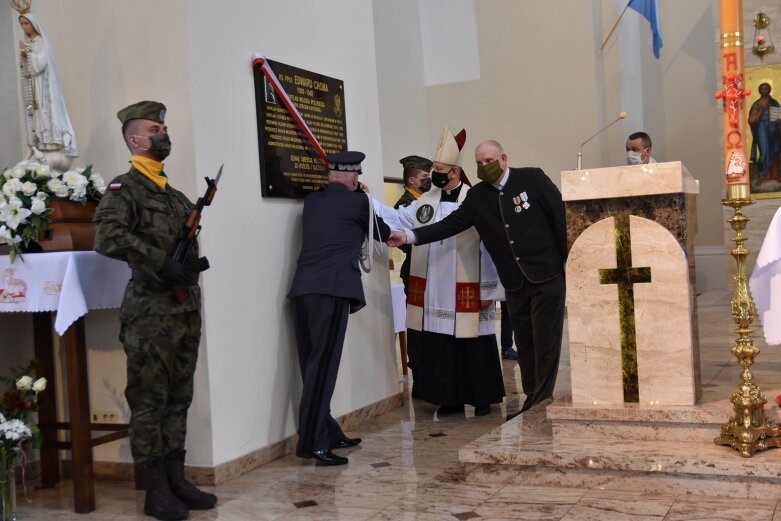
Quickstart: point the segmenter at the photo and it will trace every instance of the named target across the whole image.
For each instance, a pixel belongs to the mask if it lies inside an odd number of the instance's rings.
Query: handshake
[[[406,233],[402,231],[392,231],[386,243],[389,247],[398,247],[403,245],[407,243]]]
[[[195,285],[198,281],[199,274],[209,268],[209,263],[207,257],[199,257],[189,256],[184,262],[180,262],[169,256],[167,256],[164,261],[160,274],[163,279],[174,285]]]

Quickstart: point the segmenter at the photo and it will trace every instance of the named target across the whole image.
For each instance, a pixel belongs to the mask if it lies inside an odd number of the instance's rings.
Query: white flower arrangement
[[[0,470],[8,471],[13,468],[20,454],[29,447],[40,447],[41,438],[39,430],[35,423],[29,420],[29,416],[37,409],[38,395],[46,389],[46,378],[40,378],[36,380],[27,375],[34,370],[37,362],[33,361],[27,367],[19,369],[12,369],[12,376],[0,377],[0,384],[5,384],[5,390],[0,389]]]
[[[0,440],[4,439],[12,442],[16,442],[28,439],[32,437],[32,431],[22,420],[16,419],[6,420],[1,413],[0,416]]]
[[[6,170],[0,176],[0,245],[6,244],[10,246],[11,262],[20,255],[22,248],[37,240],[40,232],[46,229],[51,211],[47,204],[52,197],[66,199],[83,203],[89,200],[99,200],[106,188],[106,183],[100,174],[92,171],[91,165],[61,173],[50,170],[48,166],[32,160],[25,160]]]

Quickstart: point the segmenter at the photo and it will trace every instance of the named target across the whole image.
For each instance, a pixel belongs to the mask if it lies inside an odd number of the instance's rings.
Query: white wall
[[[432,157],[432,145],[429,141],[426,119],[427,110],[424,73],[423,47],[418,8],[418,0],[373,0],[377,66],[377,75],[383,160],[382,171],[384,176],[402,178],[403,169],[398,160],[409,155]],[[380,193],[377,186],[373,193]],[[392,203],[399,199],[397,194]]]
[[[367,153],[362,180],[378,190],[382,185],[378,91],[371,3],[359,0],[275,2],[242,1],[226,12],[223,4],[203,0],[187,2],[189,73],[195,134],[195,159],[198,177],[213,175],[220,163],[225,162],[225,172],[216,201],[209,211],[200,244],[214,267],[204,276],[206,357],[209,376],[214,462],[221,463],[294,433],[300,386],[290,303],[286,298],[300,244],[301,201],[261,199],[251,55],[260,51],[271,59],[344,80],[348,146]],[[363,279],[368,306],[350,318],[344,355],[333,404],[333,415],[337,416],[397,393],[391,326],[387,260],[375,259],[375,270]]]

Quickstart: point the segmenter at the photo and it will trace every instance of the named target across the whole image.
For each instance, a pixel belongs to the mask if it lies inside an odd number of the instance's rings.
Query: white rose
[[[40,191],[35,194],[35,198],[45,201],[48,200],[49,196],[46,192]]]
[[[37,186],[34,182],[27,181],[22,184],[22,185],[21,189],[23,194],[27,196],[32,196],[37,190]]]
[[[106,185],[105,181],[100,174],[93,172],[90,176],[90,181],[92,184],[93,188],[102,194],[105,193]]]
[[[19,390],[26,391],[31,389],[33,382],[32,378],[28,376],[22,376],[17,380],[16,384],[16,388]]]
[[[20,179],[25,176],[26,172],[25,168],[19,167],[18,166],[11,169],[11,175],[13,178]]]
[[[15,195],[19,191],[21,190],[22,186],[22,182],[17,178],[12,178],[5,183],[3,187],[3,194],[9,198]]]
[[[41,378],[37,379],[32,385],[32,390],[37,393],[39,393],[45,390],[46,388],[47,382],[46,378]]]
[[[47,187],[51,192],[55,192],[63,186],[63,184],[61,180],[54,178],[53,178],[48,181],[47,182]]]
[[[82,175],[76,171],[68,171],[63,174],[62,179],[70,188],[81,186],[85,186],[88,184],[88,180]]]
[[[33,214],[39,215],[45,211],[47,207],[46,201],[37,198],[33,198],[31,204],[30,208]]]
[[[48,178],[51,177],[51,171],[48,165],[40,164],[35,164],[30,168],[33,173],[32,175],[34,179]]]
[[[54,195],[58,197],[65,198],[69,197],[70,193],[68,186],[62,183],[58,189],[54,191]]]

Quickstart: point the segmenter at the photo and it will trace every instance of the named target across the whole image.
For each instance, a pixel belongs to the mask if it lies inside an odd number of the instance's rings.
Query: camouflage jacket
[[[200,289],[197,284],[185,287],[186,301],[180,305],[173,297],[170,285],[159,276],[165,257],[173,252],[185,220],[193,206],[184,194],[168,185],[162,190],[131,166],[130,171],[113,179],[98,205],[94,218],[96,225],[95,250],[103,255],[127,262],[133,273],[125,291],[119,319],[125,322],[141,316],[173,314],[200,309]]]

